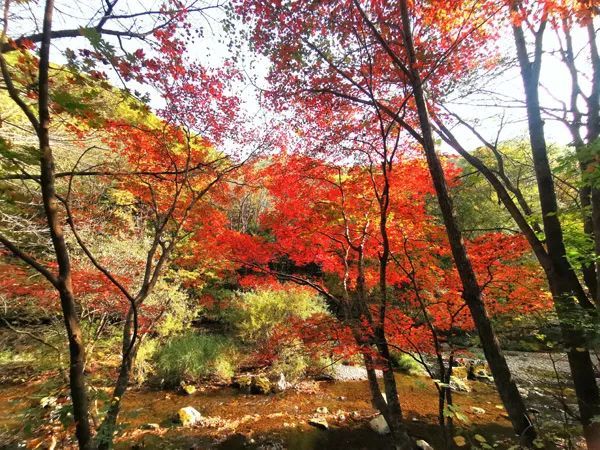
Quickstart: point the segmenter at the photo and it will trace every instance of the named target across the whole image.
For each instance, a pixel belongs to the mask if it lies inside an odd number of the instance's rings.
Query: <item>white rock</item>
[[[282,391],[284,391],[289,387],[289,383],[286,381],[285,376],[282,372],[276,385],[277,390],[281,392]]]
[[[452,376],[451,377],[450,382],[450,386],[451,390],[461,392],[471,392],[471,388],[467,382],[466,381],[456,377]]]
[[[379,434],[383,435],[391,433],[388,425],[383,415],[379,415],[371,420],[369,423],[369,425],[373,430]]]
[[[479,415],[483,415],[486,413],[485,409],[479,407],[473,406],[470,409],[472,413]]]
[[[180,423],[184,426],[193,426],[199,422],[202,418],[201,413],[194,408],[190,406],[182,408],[178,411],[178,416]]]
[[[326,419],[322,417],[314,417],[310,419],[309,419],[308,423],[313,426],[317,428],[319,428],[325,430],[329,429],[329,427],[328,423]]]
[[[424,440],[417,440],[415,444],[416,444],[417,448],[421,449],[422,450],[434,450],[432,446],[427,442]]]

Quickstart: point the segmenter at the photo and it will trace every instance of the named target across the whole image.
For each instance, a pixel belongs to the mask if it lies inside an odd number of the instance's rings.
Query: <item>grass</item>
[[[237,353],[235,347],[230,339],[219,335],[197,334],[190,332],[170,339],[163,347],[158,349],[155,357],[157,374],[168,385],[176,385],[182,382],[192,382],[204,378],[211,378],[228,379],[232,377],[236,367]]]

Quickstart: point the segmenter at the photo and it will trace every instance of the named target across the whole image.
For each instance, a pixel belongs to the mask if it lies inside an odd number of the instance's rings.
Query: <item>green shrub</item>
[[[148,338],[143,341],[138,350],[132,368],[134,382],[140,384],[146,381],[148,375],[154,372],[155,368],[154,369],[153,359],[158,347],[158,340],[156,339]]]
[[[215,335],[187,333],[172,338],[156,352],[155,363],[157,374],[167,384],[173,386],[185,381],[192,382],[204,377],[215,377],[227,379],[231,377],[235,369],[235,361],[238,359],[236,349],[230,340],[222,336]]]
[[[309,358],[307,357],[303,343],[296,339],[293,341],[281,346],[278,350],[276,359],[275,359],[270,368],[270,374],[277,376],[282,373],[283,373],[287,381],[293,382],[303,377],[306,373],[309,363]]]
[[[240,293],[234,298],[227,314],[226,319],[234,328],[242,340],[249,343],[255,343],[268,340],[276,325],[285,324],[289,319],[294,317],[304,319],[319,313],[328,313],[324,300],[319,296],[308,290],[295,287],[290,287],[285,289],[267,289]]]
[[[423,367],[411,356],[405,353],[399,352],[392,352],[391,354],[393,366],[399,372],[409,374],[418,374],[424,371]]]
[[[166,277],[162,278],[155,286],[151,295],[145,303],[146,308],[154,306],[167,309],[155,326],[153,331],[159,337],[168,337],[182,332],[189,328],[193,319],[196,317],[201,309],[198,305],[197,300],[191,300],[187,293],[183,291],[179,283],[179,276],[176,272],[169,273],[171,278],[168,282]]]

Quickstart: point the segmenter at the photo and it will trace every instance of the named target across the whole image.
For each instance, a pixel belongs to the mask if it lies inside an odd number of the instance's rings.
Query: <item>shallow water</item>
[[[370,430],[367,423],[376,413],[371,404],[367,382],[363,381],[319,382],[314,392],[299,392],[292,390],[283,393],[264,396],[244,394],[234,388],[201,388],[193,396],[185,396],[173,391],[142,389],[130,389],[125,396],[120,420],[123,430],[116,443],[116,449],[142,448],[149,449],[198,449],[211,448],[228,450],[260,448],[265,449],[313,450],[320,449],[391,449],[389,439]],[[419,439],[425,439],[436,448],[441,448],[440,434],[437,425],[437,394],[430,379],[397,374],[397,381],[405,419],[412,435]],[[473,383],[473,392],[466,394],[455,394],[455,403],[461,407],[471,421],[470,429],[487,437],[489,442],[496,442],[511,436],[510,424],[503,416],[504,410],[497,407],[500,401],[491,384]],[[40,385],[34,384],[0,386],[0,428],[6,433],[22,427],[18,412],[24,408],[40,402]],[[183,428],[173,423],[173,418],[180,407],[194,406],[210,423],[201,427]],[[325,406],[330,412],[325,416],[330,426],[330,430],[322,431],[308,425],[308,420],[315,415],[316,408]],[[162,427],[157,431],[142,431],[139,426],[147,423],[157,423]],[[479,416],[470,412],[471,405],[485,408],[485,414]]]

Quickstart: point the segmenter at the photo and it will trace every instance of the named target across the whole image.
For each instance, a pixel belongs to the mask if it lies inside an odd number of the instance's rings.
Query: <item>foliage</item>
[[[422,373],[423,369],[421,365],[410,355],[400,352],[394,351],[390,353],[393,361],[394,368],[399,372],[409,374],[413,374]]]
[[[183,382],[194,382],[204,378],[212,377],[226,380],[233,376],[238,358],[237,350],[233,343],[230,339],[216,335],[198,334],[188,332],[179,336],[172,337],[169,341],[156,352],[155,361],[157,376],[163,380],[167,385],[175,386]]]
[[[295,339],[290,342],[282,344],[277,350],[276,358],[271,365],[269,370],[275,377],[282,373],[288,381],[293,382],[298,380],[304,376],[311,362],[307,354],[302,341]]]
[[[306,319],[313,315],[326,313],[327,309],[322,298],[306,289],[286,285],[282,287],[262,289],[238,293],[232,300],[229,310],[226,316],[228,321],[232,324],[240,338],[245,342],[250,343],[263,342],[269,339],[273,334],[275,327],[287,323],[293,318]]]

